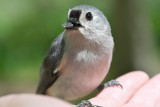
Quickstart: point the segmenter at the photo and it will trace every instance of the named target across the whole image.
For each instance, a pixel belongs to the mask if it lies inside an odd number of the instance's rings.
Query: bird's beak
[[[62,25],[62,26],[67,29],[77,29],[81,27],[83,27],[80,23],[76,18],[70,18],[66,21],[67,22]]]

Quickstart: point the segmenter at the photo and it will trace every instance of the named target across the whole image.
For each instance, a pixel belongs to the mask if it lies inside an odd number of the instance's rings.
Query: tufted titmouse
[[[105,77],[108,72],[112,58],[112,55],[114,44],[113,38],[111,33],[111,29],[108,21],[101,11],[94,7],[86,5],[81,5],[73,8],[68,11],[68,19],[64,25],[65,31],[58,36],[53,42],[44,60],[40,70],[40,80],[39,85],[37,89],[37,93],[42,94],[48,94],[67,100],[71,100],[79,98],[84,96],[88,94],[98,87]]]

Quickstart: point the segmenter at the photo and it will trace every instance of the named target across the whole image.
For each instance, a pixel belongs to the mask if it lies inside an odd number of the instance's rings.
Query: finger
[[[117,107],[121,106],[127,102],[141,86],[146,83],[149,79],[148,75],[146,73],[139,71],[135,71],[137,72],[131,72],[126,74],[122,76],[117,79],[123,87],[123,89],[122,89],[119,87],[110,87],[106,88],[94,98],[90,99],[90,101],[94,104],[101,106],[108,107]]]
[[[160,101],[157,101],[157,105],[156,103],[155,107],[160,107]],[[159,99],[160,99],[160,98],[159,97]]]
[[[16,96],[14,95],[8,95],[6,96],[0,97],[0,107],[7,107],[8,103]]]
[[[145,107],[154,107],[156,106],[159,101],[160,103],[160,74],[159,74],[154,77],[148,82],[139,90],[138,91],[135,95],[128,103],[127,105],[126,103],[126,106],[133,105],[133,103],[135,107],[136,105],[138,106],[142,105],[141,106],[143,105]]]
[[[12,98],[9,96],[4,97],[0,98],[0,102],[4,101],[3,102],[3,106],[0,106],[1,107],[72,107],[74,106],[64,101],[60,100],[56,98],[45,96],[40,95],[28,94],[19,94],[21,95],[16,95],[12,96]]]

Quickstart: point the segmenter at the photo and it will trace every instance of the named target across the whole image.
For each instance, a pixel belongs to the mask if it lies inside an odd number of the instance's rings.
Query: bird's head
[[[79,5],[81,6],[77,6],[71,9],[69,9],[68,14],[68,20],[63,25],[64,28],[69,31],[72,30],[79,30],[82,34],[87,36],[102,35],[105,33],[109,32],[110,34],[110,27],[109,23],[107,19],[101,11],[96,8],[92,6],[86,5]]]

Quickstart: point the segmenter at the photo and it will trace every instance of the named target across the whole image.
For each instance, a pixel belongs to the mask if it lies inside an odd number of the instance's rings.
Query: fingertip
[[[17,94],[10,94],[12,95],[8,95],[0,97],[0,107],[7,107],[8,103],[17,96],[15,95]]]
[[[157,74],[152,78],[160,78],[160,73],[159,73]]]
[[[123,76],[128,77],[138,77],[139,78],[140,77],[144,79],[149,80],[149,76],[146,72],[142,71],[133,71],[129,72],[127,74],[123,75],[116,79],[120,79],[125,77]]]

